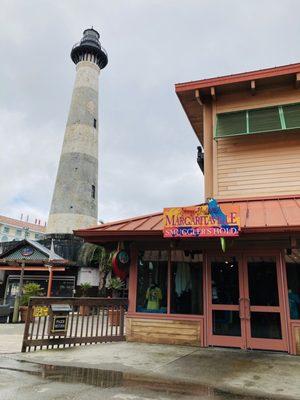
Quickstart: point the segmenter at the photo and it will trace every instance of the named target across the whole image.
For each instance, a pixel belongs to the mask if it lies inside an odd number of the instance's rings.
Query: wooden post
[[[19,286],[18,291],[15,298],[13,316],[13,323],[17,323],[19,319],[19,312],[20,302],[23,290],[24,268],[25,270],[25,261],[22,261],[21,266],[21,271],[20,275]]]
[[[204,175],[205,197],[205,202],[208,198],[213,197],[213,132],[212,109],[212,104],[205,104],[204,109],[204,168]]]
[[[24,329],[22,347],[21,352],[26,352],[27,345],[26,344],[28,339],[30,323],[30,317],[32,313],[32,306],[29,301],[29,303],[26,315],[25,325]],[[29,349],[30,351],[30,346]]]
[[[138,250],[135,243],[133,243],[130,248],[131,254],[131,259],[129,275],[129,283],[128,298],[129,302],[128,311],[131,312],[135,312],[136,310],[136,304],[137,282],[137,272],[138,254]]]
[[[49,266],[49,277],[48,286],[47,293],[47,297],[51,297],[52,284],[53,280],[53,271],[52,266]]]

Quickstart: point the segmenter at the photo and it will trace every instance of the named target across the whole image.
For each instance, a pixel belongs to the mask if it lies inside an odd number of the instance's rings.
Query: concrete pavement
[[[20,360],[43,364],[49,364],[59,366],[72,366],[122,372],[132,380],[152,381],[165,383],[176,382],[193,385],[203,385],[234,394],[243,395],[260,396],[275,399],[300,399],[300,358],[280,353],[235,350],[231,349],[196,349],[192,347],[119,342],[77,347],[61,350],[46,350],[23,354],[16,354],[8,356],[16,360]]]
[[[23,335],[24,328],[24,324],[19,323],[17,324],[0,324],[0,354],[20,352],[21,350]]]
[[[7,379],[23,372],[28,374],[28,368],[42,368],[36,372],[44,379],[49,379],[49,372],[54,366],[61,367],[59,374],[66,376],[66,383],[70,381],[70,376],[86,376],[86,371],[102,380],[107,374],[115,380],[122,377],[122,385],[135,385],[143,387],[152,387],[154,382],[161,387],[168,388],[168,393],[178,386],[188,392],[193,386],[196,391],[206,394],[199,398],[220,399],[226,398],[216,394],[215,390],[223,391],[233,398],[233,394],[240,395],[242,400],[249,396],[257,396],[274,399],[300,399],[300,357],[292,356],[282,353],[251,351],[244,351],[231,349],[211,348],[203,349],[185,346],[175,346],[120,342],[116,343],[108,343],[53,350],[45,350],[28,353],[20,353],[24,324],[0,324],[0,365],[2,380],[7,374]],[[0,400],[10,398],[3,395],[3,390],[7,390],[6,383],[0,380]],[[36,379],[31,376],[26,378],[26,382]],[[17,382],[22,393],[21,383]]]

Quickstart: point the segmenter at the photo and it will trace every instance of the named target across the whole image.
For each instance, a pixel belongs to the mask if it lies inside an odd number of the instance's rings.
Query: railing
[[[22,352],[45,348],[49,349],[104,342],[122,341],[125,340],[125,312],[129,300],[120,298],[115,299],[101,298],[49,298],[35,297],[30,299],[25,324],[22,348]]]
[[[80,45],[84,46],[86,44],[83,42],[84,43],[79,42],[75,43],[72,47],[72,50],[76,48],[82,46]],[[104,47],[101,46],[99,42],[99,47],[94,46],[94,48],[96,48],[97,50],[97,48],[101,49],[106,56],[108,55],[107,52]]]

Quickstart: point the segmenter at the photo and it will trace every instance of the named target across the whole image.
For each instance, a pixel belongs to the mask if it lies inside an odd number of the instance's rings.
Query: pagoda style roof
[[[71,263],[55,253],[53,249],[49,249],[43,245],[35,241],[28,239],[23,239],[25,240],[15,242],[15,245],[11,247],[0,255],[0,266],[7,265],[11,267],[14,265],[18,267],[21,263],[33,265],[44,265],[49,264],[58,266],[62,265],[65,266]]]

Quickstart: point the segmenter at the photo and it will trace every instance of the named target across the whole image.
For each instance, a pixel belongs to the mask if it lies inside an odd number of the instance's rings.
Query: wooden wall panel
[[[127,318],[126,327],[126,341],[138,342],[153,343],[186,345],[197,346],[202,346],[201,323],[200,321],[172,320],[153,319],[147,318],[132,317]]]
[[[294,103],[300,102],[300,91],[291,85],[285,87],[269,88],[259,88],[259,85],[255,92],[255,96],[251,95],[250,86],[249,84],[249,90],[242,92],[238,92],[226,94],[217,97],[216,106],[216,112],[219,113],[243,110],[278,105]]]
[[[294,326],[294,334],[296,345],[295,349],[296,351],[296,355],[300,355],[300,326],[296,326],[295,328]]]
[[[275,195],[292,194],[300,193],[300,132],[290,132],[286,131],[282,133],[269,133],[234,137],[217,140],[217,165],[218,163],[217,183],[218,191],[217,196],[220,198],[249,197]]]

